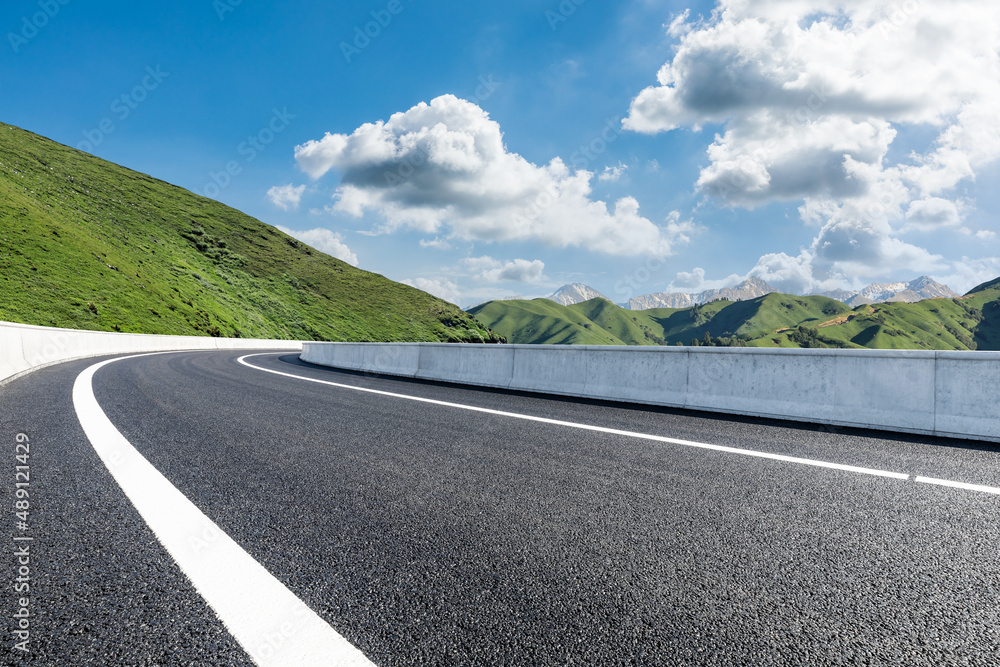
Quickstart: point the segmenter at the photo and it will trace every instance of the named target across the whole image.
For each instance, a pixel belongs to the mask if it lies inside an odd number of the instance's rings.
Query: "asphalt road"
[[[245,352],[199,352],[147,356],[118,361],[96,371],[93,393],[113,425],[184,495],[329,625],[378,665],[516,665],[526,664],[749,665],[817,664],[1000,665],[1000,495],[919,483],[916,476],[1000,487],[1000,447],[559,399],[359,375],[307,366],[288,353],[250,357],[248,363],[303,377],[501,411],[906,474],[897,479],[696,448],[319,384],[264,372],[236,363]],[[95,452],[73,411],[73,381],[94,359],[45,368],[0,388],[0,486],[5,500],[0,597],[6,625],[0,664],[75,665],[240,665],[253,663],[157,539]],[[16,651],[18,549],[30,543],[30,653]],[[23,530],[14,513],[17,433],[30,437],[30,514]]]

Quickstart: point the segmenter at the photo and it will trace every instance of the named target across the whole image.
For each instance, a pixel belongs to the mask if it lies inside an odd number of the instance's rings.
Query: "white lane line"
[[[256,370],[305,381],[351,390],[483,413],[573,428],[709,450],[803,465],[837,470],[900,480],[909,480],[909,474],[892,472],[770,453],[678,439],[661,436],[564,421],[467,405],[355,386],[286,373],[252,365],[245,360],[255,356],[264,356],[270,353],[243,355],[238,359],[239,363]]]
[[[977,485],[940,479],[917,476],[915,482],[942,486],[978,492],[1000,495],[1000,488],[981,485]]]
[[[112,424],[99,405],[93,393],[93,375],[101,368],[116,361],[149,355],[134,355],[101,362],[89,367],[78,376],[73,389],[74,406],[79,420],[90,442],[117,482],[162,544],[229,631],[257,664],[266,667],[291,667],[339,665],[368,666],[373,664],[218,527],[143,457]]]

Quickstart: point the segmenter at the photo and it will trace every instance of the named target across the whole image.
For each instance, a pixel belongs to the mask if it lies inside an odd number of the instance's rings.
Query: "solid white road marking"
[[[300,380],[351,390],[478,412],[519,419],[666,443],[772,460],[901,480],[937,485],[971,491],[1000,495],[1000,488],[918,476],[914,479],[910,474],[898,473],[770,453],[677,439],[661,436],[608,428],[502,411],[349,385],[292,374],[252,365],[245,360],[257,356],[267,356],[273,353],[258,353],[241,356],[237,362],[252,369]]]
[[[290,667],[340,665],[368,666],[373,664],[218,527],[143,457],[108,419],[94,396],[92,380],[96,371],[108,364],[145,355],[135,355],[99,362],[78,375],[73,390],[74,407],[84,431],[103,462],[159,540],[228,630],[258,665]]]
[[[1000,488],[981,485],[977,485],[934,478],[922,477],[917,476],[915,480],[916,482],[955,488],[971,491],[1000,495]]]
[[[715,451],[817,467],[901,480],[908,480],[910,476],[906,474],[840,464],[752,450],[710,444],[584,424],[490,409],[361,387],[301,376],[256,366],[245,361],[248,357],[263,356],[268,353],[247,355],[239,358],[239,363],[253,369],[300,380],[351,390],[483,413],[573,428]]]

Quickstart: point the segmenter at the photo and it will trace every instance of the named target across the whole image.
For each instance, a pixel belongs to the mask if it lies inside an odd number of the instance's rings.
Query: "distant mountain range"
[[[639,311],[657,308],[688,308],[721,300],[737,302],[758,298],[778,291],[760,278],[752,277],[732,287],[708,290],[697,293],[676,292],[652,293],[634,298],[619,306],[629,310]],[[861,290],[854,291],[838,290],[815,294],[842,302],[851,307],[876,303],[900,302],[913,303],[932,298],[958,298],[960,294],[926,276],[909,282],[873,283]],[[586,302],[594,298],[609,299],[589,286],[579,283],[573,283],[562,287],[546,298],[565,306]]]
[[[687,308],[719,300],[738,301],[743,301],[763,296],[778,291],[759,278],[750,278],[733,287],[709,290],[694,294],[681,292],[671,293],[657,293],[644,295],[630,300],[625,307],[630,310],[646,310],[654,308]]]
[[[684,345],[951,350],[1000,350],[1000,278],[980,286],[964,297],[924,299],[915,303],[901,302],[924,289],[935,295],[943,287],[932,281],[917,281],[871,289],[866,295],[894,298],[895,302],[849,306],[840,301],[821,295],[803,296],[773,293],[741,301],[719,300],[682,309],[627,310],[599,297],[567,307],[542,298],[525,301],[494,301],[472,309],[472,315],[512,343],[610,345]]]
[[[961,296],[950,288],[924,276],[907,283],[900,282],[890,283],[873,283],[862,290],[852,292],[843,290],[820,293],[822,295],[842,302],[852,307],[876,303],[898,302],[915,303],[925,299],[936,298],[956,298]]]

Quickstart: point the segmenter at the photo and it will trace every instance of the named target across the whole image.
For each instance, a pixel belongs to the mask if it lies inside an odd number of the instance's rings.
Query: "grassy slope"
[[[534,300],[496,301],[478,306],[470,311],[478,320],[498,334],[507,338],[509,342],[544,342],[552,344],[620,345],[624,342],[594,323],[571,307],[567,308],[547,299]]]
[[[982,284],[972,289],[966,296],[970,296],[974,294],[988,290],[996,290],[1000,289],[1000,277],[991,281]]]
[[[889,349],[1000,350],[1000,280],[995,286],[958,299],[934,299],[913,304],[897,303],[851,308],[827,297],[774,294],[742,302],[718,301],[694,308],[627,311],[601,298],[566,307],[547,300],[490,302],[471,311],[514,343],[607,344],[651,345],[660,344],[688,344],[709,334],[712,338],[741,338],[748,346],[771,347],[799,347],[804,346]]]
[[[609,333],[623,344],[640,345],[649,345],[656,344],[654,337],[663,334],[645,313],[627,311],[602,298],[596,298],[582,303],[569,306],[567,310],[574,312],[591,324],[590,331],[600,328]]]
[[[933,299],[912,304],[900,303],[879,304],[855,309],[852,321],[820,329],[824,335],[861,346],[881,349],[1000,350],[1000,290],[986,290],[971,296],[957,299]]]
[[[671,316],[666,338],[671,343],[680,342],[686,344],[695,339],[701,340],[707,332],[714,337],[724,337],[741,336],[749,340],[749,344],[772,345],[771,337],[776,331],[804,324],[811,326],[851,310],[845,304],[820,296],[802,297],[779,294],[770,294],[756,299],[738,302],[720,301],[689,309],[684,309]]]
[[[224,205],[10,126],[0,124],[0,320],[71,328],[135,332],[340,341],[480,341],[492,334],[462,310],[423,292],[358,269],[304,245],[272,227]]]

